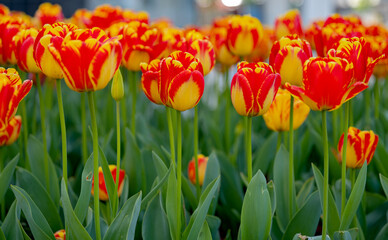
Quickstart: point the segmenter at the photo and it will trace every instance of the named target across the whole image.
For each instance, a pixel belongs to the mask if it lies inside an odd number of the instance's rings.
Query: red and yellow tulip
[[[262,115],[268,110],[275,97],[281,82],[280,75],[274,72],[271,66],[263,62],[253,63],[243,62],[238,63],[237,72],[232,79],[231,88],[231,97],[232,103],[238,114],[251,117],[255,116]]]
[[[54,233],[54,236],[56,240],[66,240],[66,234],[65,229],[61,229]]]
[[[74,13],[70,19],[70,23],[71,23],[79,27],[80,28],[86,28],[87,25],[90,25],[91,18],[92,14],[88,9],[77,9]]]
[[[369,164],[374,154],[379,138],[373,131],[362,131],[354,127],[350,127],[348,131],[348,137],[346,155],[346,166],[349,168],[361,168],[365,161]],[[338,150],[341,154],[340,155],[339,161],[342,162],[342,152],[344,140],[344,134],[342,134],[338,144]]]
[[[18,139],[20,132],[22,121],[21,117],[17,115],[9,121],[9,123],[4,130],[0,130],[0,146],[7,146],[12,144]]]
[[[48,45],[48,49],[63,73],[65,81],[68,87],[73,90],[79,92],[96,91],[105,88],[119,67],[122,56],[122,49],[120,44],[118,38],[108,38],[104,31],[98,28],[91,29],[79,29],[71,32],[64,38],[53,38],[52,43]]]
[[[270,55],[270,52],[275,40],[274,32],[273,29],[267,26],[263,26],[263,32],[264,32],[262,40],[252,52],[244,58],[246,61],[251,62],[261,62],[267,60]]]
[[[378,58],[385,54],[385,56],[382,60],[378,62],[374,69],[373,73],[378,79],[386,77],[388,74],[388,31],[385,27],[378,25],[372,25],[366,29],[366,38],[369,43],[370,43],[371,49],[371,57],[374,59]]]
[[[353,65],[343,58],[333,57],[324,58],[318,57],[316,58],[311,58],[304,64],[303,81],[303,86],[292,86],[288,83],[286,83],[285,88],[290,91],[291,94],[299,98],[308,105],[311,109],[316,111],[329,110],[334,110],[340,107],[345,102],[349,100],[368,87],[367,83],[361,82],[352,82],[353,74]]]
[[[149,100],[156,104],[163,104],[160,97],[159,84],[160,86],[160,60],[158,59],[154,59],[156,60],[152,60],[149,64],[145,63],[141,63],[142,79],[141,77],[142,88],[145,94]]]
[[[109,197],[107,190],[103,172],[101,167],[99,167],[99,193],[99,199],[102,201],[106,201],[110,198]],[[122,193],[124,184],[123,185],[125,175],[125,171],[120,169],[119,174],[118,193],[118,197],[120,197]],[[116,165],[109,165],[109,169],[112,175],[114,181],[116,184],[116,178],[117,170]],[[92,184],[91,193],[94,197],[94,179],[93,177]]]
[[[300,14],[298,10],[296,9],[292,9],[287,12],[283,15],[279,16],[275,21],[274,30],[276,38],[279,39],[285,36],[292,34],[296,34],[300,37],[303,37],[303,33],[302,22]]]
[[[115,23],[120,22],[124,20],[123,14],[123,10],[119,7],[114,7],[108,4],[104,4],[99,6],[92,12],[90,17],[90,21],[85,22],[86,26],[86,27],[90,28],[97,27],[102,29],[105,30]]]
[[[280,74],[282,82],[283,87],[287,82],[293,85],[301,86],[303,78],[303,65],[312,55],[311,47],[307,41],[298,38],[298,35],[294,34],[283,37],[280,40],[276,41],[272,47],[269,59],[269,62],[276,72]]]
[[[64,20],[64,16],[62,11],[62,7],[58,4],[52,4],[48,2],[46,2],[41,4],[40,3],[39,7],[35,13],[34,17],[36,22],[35,24],[36,28],[40,29],[41,28],[46,24],[53,24],[57,22],[60,22]]]
[[[198,157],[198,171],[199,185],[202,186],[204,181],[206,170],[208,159],[208,158],[201,154],[198,154],[197,159]],[[191,183],[196,184],[196,179],[195,164],[195,160],[194,158],[189,162],[188,169],[188,176]]]
[[[9,15],[10,11],[8,7],[6,5],[0,4],[0,16],[4,16]]]
[[[270,129],[278,132],[285,131],[289,131],[290,127],[290,104],[291,100],[290,98],[291,94],[287,91],[282,89],[279,89],[274,100],[269,109],[263,116],[266,126]],[[299,99],[294,99],[293,111],[294,115],[293,118],[293,130],[298,129],[306,119],[310,111],[309,107]]]
[[[35,61],[33,54],[33,50],[34,42],[38,34],[38,31],[34,28],[28,28],[30,29],[25,29],[20,31],[17,35],[15,35],[13,39],[15,43],[16,47],[16,53],[17,63],[20,69],[25,72],[32,73],[37,73],[41,72]]]

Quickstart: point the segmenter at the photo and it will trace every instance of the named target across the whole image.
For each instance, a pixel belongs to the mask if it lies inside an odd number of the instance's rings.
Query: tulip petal
[[[236,73],[233,78],[232,80],[231,87],[231,97],[232,103],[238,114],[242,115],[243,116],[250,116],[253,106],[254,102],[254,98],[252,90],[248,80],[247,77],[242,74]]]
[[[260,109],[259,111],[259,115],[261,115],[268,111],[269,108],[275,97],[281,83],[280,75],[278,74],[271,74],[266,77],[266,78],[263,83],[258,92],[258,94],[256,98],[257,103]]]

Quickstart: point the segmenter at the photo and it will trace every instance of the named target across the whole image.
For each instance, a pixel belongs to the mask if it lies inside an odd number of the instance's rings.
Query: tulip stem
[[[380,96],[379,91],[379,82],[377,77],[375,78],[374,91],[374,111],[375,109],[374,113],[375,119],[376,120],[378,121],[379,115],[379,94]]]
[[[175,147],[174,134],[173,130],[172,115],[172,109],[168,107],[166,107],[166,111],[168,124],[169,135],[170,143],[170,147],[171,163],[174,167],[175,169]]]
[[[332,110],[332,118],[333,134],[333,142],[337,142],[337,135],[338,129],[337,131],[338,125],[338,110],[334,110],[333,112]]]
[[[36,113],[37,115],[36,106],[36,95],[37,91],[34,90],[32,94],[33,96],[33,101],[32,112],[31,129],[31,134],[33,134],[33,136],[36,132],[36,127],[37,129],[36,122],[36,118],[37,120]]]
[[[342,185],[341,190],[341,217],[342,219],[346,203],[346,158],[347,148],[348,134],[348,130],[350,111],[350,101],[349,101],[345,103],[345,115],[344,130],[343,128],[344,135],[342,151],[341,175],[341,181]]]
[[[131,131],[133,135],[135,138],[136,140],[136,109],[137,91],[136,72],[132,71],[129,71],[129,82],[130,92],[132,96],[132,103],[131,122]]]
[[[116,121],[117,141],[117,157],[116,176],[115,187],[116,191],[114,192],[113,213],[115,217],[118,209],[118,201],[119,181],[120,170],[121,152],[121,139],[120,130],[121,132],[120,123],[120,101],[116,101]]]
[[[67,153],[67,143],[66,130],[66,126],[64,114],[63,104],[61,86],[61,81],[62,80],[58,79],[56,80],[56,84],[58,103],[58,108],[59,112],[61,129],[62,143],[62,162],[63,176],[65,183],[66,187],[68,187],[68,174]]]
[[[224,74],[225,80],[225,149],[227,154],[229,153],[230,145],[229,146],[230,142],[230,101],[229,80],[229,69],[227,69]]]
[[[40,83],[39,74],[36,74],[36,80],[40,105],[41,124],[42,132],[42,136],[44,152],[43,162],[44,166],[44,171],[47,189],[49,193],[50,191],[49,173],[49,169],[47,144],[45,124],[45,104],[43,100],[42,88]]]
[[[94,181],[95,183],[99,183],[99,155],[98,138],[98,134],[96,116],[95,109],[94,96],[94,92],[88,92],[88,99],[91,119],[92,123],[93,141],[93,158],[94,156],[93,167]],[[94,215],[96,234],[96,238],[97,240],[101,240],[100,222],[99,195],[99,184],[94,184]]]
[[[197,200],[199,201],[201,193],[201,190],[199,181],[198,162],[198,105],[193,109],[195,109],[194,118],[194,150],[195,168],[195,174],[196,184]]]
[[[22,119],[24,123],[23,125],[22,123],[23,129],[23,137],[24,147],[25,163],[24,167],[29,170],[30,166],[28,152],[27,148],[28,140],[28,123],[26,107],[26,103],[27,102],[23,101],[21,103],[21,109]]]
[[[365,90],[365,96],[364,94],[365,102],[365,116],[366,128],[370,128],[371,126],[370,106],[371,98],[371,91],[369,88]]]
[[[182,141],[181,116],[181,112],[177,110],[177,237],[176,235],[177,240],[181,239],[181,185],[182,176],[181,178],[182,168]]]
[[[125,148],[127,142],[126,135],[126,129],[125,131],[127,124],[126,126],[127,122],[127,113],[126,102],[125,97],[121,104],[121,113],[123,125],[124,130],[123,139],[123,143]],[[130,86],[129,82],[128,83]],[[124,87],[124,82],[123,85]],[[130,82],[130,79],[129,80]]]
[[[81,93],[81,114],[82,132],[82,157],[84,165],[86,164],[88,158],[87,143],[87,135],[86,118],[85,99],[85,93]]]
[[[294,185],[294,152],[294,147],[293,145],[294,141],[293,118],[293,114],[294,98],[291,94],[290,101],[290,110],[289,131],[289,182],[289,218],[291,219],[294,213],[295,208],[293,199],[295,199],[294,194],[295,194]]]
[[[322,239],[325,240],[326,238],[327,229],[328,209],[328,189],[329,169],[329,153],[328,142],[327,127],[326,110],[322,110],[322,136],[324,151],[324,182],[323,203],[323,216]]]
[[[246,150],[247,168],[247,179],[248,183],[251,181],[252,177],[252,147],[251,140],[252,122],[252,117],[247,116],[246,119]]]
[[[0,174],[1,174],[4,168],[4,166],[6,158],[3,150],[5,148],[0,146]],[[1,213],[0,220],[4,221],[5,217],[5,198],[4,196],[1,200],[0,198],[0,205],[1,205],[0,209]]]

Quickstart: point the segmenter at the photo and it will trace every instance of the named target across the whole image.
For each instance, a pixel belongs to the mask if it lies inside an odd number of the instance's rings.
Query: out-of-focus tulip
[[[56,240],[66,240],[66,233],[64,229],[60,230],[58,230],[58,231],[54,233],[54,236]]]
[[[0,4],[0,16],[4,16],[9,15],[10,11],[8,7],[2,4]]]
[[[17,115],[12,119],[11,120],[4,130],[1,130],[0,133],[0,146],[10,145],[12,144],[18,139],[20,132],[22,121],[21,117]]]
[[[353,72],[353,65],[343,58],[333,57],[324,58],[319,57],[315,58],[311,58],[304,64],[303,87],[296,86],[292,86],[288,83],[286,83],[285,88],[290,91],[291,94],[299,98],[313,110],[317,111],[328,110],[334,110],[340,107],[345,102],[349,100],[368,87],[367,83],[361,82],[352,82]]]
[[[52,4],[48,2],[46,2],[41,4],[35,13],[36,27],[39,29],[45,25],[46,24],[53,24],[57,22],[60,22],[64,20],[64,16],[62,12],[62,7],[58,4]]]
[[[7,69],[0,67],[0,131],[4,130],[16,114],[17,108],[21,100],[27,95],[30,90],[32,86],[32,81],[27,80],[22,83],[19,75],[15,69],[11,68]]]
[[[263,36],[263,28],[261,22],[257,18],[247,15],[242,16],[236,15],[230,18],[228,30],[228,42],[229,48],[233,54],[240,56],[245,56],[250,54],[256,47],[261,40]]]
[[[317,36],[320,32],[325,22],[325,20],[321,19],[320,19],[313,21],[304,31],[304,37],[310,44],[312,48],[312,49],[316,49],[315,45],[314,36]]]
[[[386,29],[382,26],[376,25],[375,25],[368,27],[366,30],[366,38],[369,43],[370,43],[371,49],[371,55],[372,59],[374,59],[378,58],[384,54],[385,54],[385,56],[382,60],[378,62],[374,69],[373,73],[376,77],[377,79],[384,78],[388,75],[388,30]]]
[[[131,10],[125,9],[123,12],[123,17],[125,22],[137,21],[148,24],[149,22],[149,17],[147,12],[143,11],[135,12]]]
[[[202,97],[204,89],[204,79],[202,65],[194,56],[186,52],[176,51],[169,55],[169,57],[162,59],[160,64],[160,75],[161,79],[159,91],[160,91],[160,99],[165,106],[173,108],[179,111],[184,111],[192,108],[196,106]]]
[[[124,20],[123,14],[123,10],[119,7],[114,7],[108,4],[104,4],[99,6],[93,11],[89,21],[85,23],[88,28],[98,27],[104,30],[108,28],[113,24]]]
[[[70,19],[70,22],[80,28],[88,28],[85,26],[90,25],[90,23],[92,14],[88,9],[77,9],[74,13]]]
[[[124,95],[124,87],[123,78],[120,69],[118,69],[115,74],[113,78],[111,90],[111,95],[115,101],[119,101],[123,99]]]
[[[197,159],[198,157],[198,169],[199,185],[202,186],[204,181],[206,170],[208,159],[208,158],[201,154],[198,154]],[[189,162],[188,169],[188,176],[191,183],[196,184],[196,179],[195,164],[195,160],[193,156],[193,159]]]
[[[374,154],[379,138],[373,131],[362,131],[354,127],[350,127],[348,131],[348,137],[346,155],[346,166],[349,168],[361,168],[365,161],[369,164]],[[340,152],[340,156],[339,161],[342,162],[342,152],[344,140],[344,134],[342,134],[337,147],[339,152]]]
[[[351,38],[344,38],[339,41],[337,49],[331,49],[328,53],[329,56],[333,56],[340,57],[345,59],[349,62],[353,64],[354,68],[354,80],[352,81],[363,82],[368,83],[371,75],[372,75],[374,67],[383,56],[380,56],[372,60],[370,54],[372,50],[369,43],[362,37],[360,38],[356,37]]]
[[[293,85],[301,86],[303,78],[303,65],[308,58],[312,57],[311,47],[307,41],[300,39],[296,34],[283,37],[279,40],[275,42],[271,50],[269,61],[270,65],[272,65],[275,71],[281,75],[282,87],[287,82]]]
[[[105,88],[119,67],[122,55],[122,49],[118,39],[116,38],[108,38],[104,31],[98,28],[91,29],[78,29],[68,34],[64,39],[60,38],[53,38],[52,43],[48,45],[48,49],[63,72],[65,81],[68,87],[73,90],[78,92],[95,91]]]
[[[273,29],[267,26],[264,26],[263,29],[264,35],[263,33],[263,38],[261,41],[253,51],[253,52],[245,57],[245,60],[249,62],[262,62],[266,60],[270,55],[270,52],[275,40],[274,32]]]
[[[277,39],[279,39],[285,36],[292,34],[296,34],[300,37],[303,37],[303,33],[302,22],[300,14],[298,10],[296,9],[292,9],[287,12],[283,15],[279,16],[275,21],[274,31]]]
[[[154,60],[149,63],[151,64],[141,63],[142,79],[141,77],[142,88],[145,94],[149,100],[156,104],[163,104],[160,97],[160,92],[159,88],[160,80],[160,62],[159,58]]]
[[[265,122],[268,128],[274,131],[280,132],[283,131],[289,131],[290,122],[290,93],[287,91],[280,88],[274,100],[269,109],[263,116]],[[293,120],[293,130],[299,128],[306,119],[310,111],[309,107],[299,99],[295,99],[293,107],[293,113],[294,111]]]
[[[38,34],[38,31],[34,28],[28,28],[30,29],[25,29],[20,31],[17,35],[15,35],[13,39],[15,43],[16,47],[16,53],[17,63],[20,69],[25,72],[34,73],[39,73],[40,71],[39,67],[37,65],[33,56],[33,50],[34,42]]]
[[[99,167],[99,198],[101,201],[105,201],[109,199],[104,177],[103,172],[101,167]],[[119,174],[118,193],[118,197],[120,197],[124,186],[123,182],[125,175],[125,171],[120,169]],[[116,184],[116,178],[117,170],[116,165],[109,165],[109,169],[112,175],[114,181]],[[94,197],[94,179],[93,177],[92,184],[91,193]]]
[[[238,63],[237,72],[232,79],[231,86],[231,97],[232,103],[238,114],[245,116],[250,116],[250,117],[262,115],[268,110],[275,97],[281,82],[280,75],[274,72],[271,66],[262,62],[254,63],[242,62]]]
[[[123,49],[123,57],[122,64],[128,69],[132,71],[140,71],[140,63],[144,62],[147,63],[154,59],[159,58],[167,46],[167,42],[162,42],[158,41],[160,33],[157,28],[151,28],[145,23],[137,21],[132,21],[126,25],[119,33],[123,35],[123,37],[120,41],[122,45]]]
[[[48,49],[48,45],[51,43],[52,39],[56,39],[57,42],[59,39],[63,39],[69,32],[74,31],[79,28],[76,25],[72,24],[59,23],[55,23],[51,25],[45,25],[39,32],[35,40],[34,45],[34,58],[38,66],[43,73],[47,76],[54,79],[63,79],[63,73],[60,65],[56,62],[51,53]]]

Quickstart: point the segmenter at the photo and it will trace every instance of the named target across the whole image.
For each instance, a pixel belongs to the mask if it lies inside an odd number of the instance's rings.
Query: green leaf
[[[207,240],[212,239],[212,237],[210,229],[208,223],[205,221],[202,227],[197,239],[200,240]]]
[[[337,207],[335,201],[329,187],[328,202],[328,232],[330,236],[333,236],[334,232],[338,230],[340,225],[340,219]],[[316,184],[318,188],[321,201],[321,206],[323,210],[323,176],[318,168],[313,164],[312,165],[313,171]]]
[[[77,217],[81,223],[83,222],[87,214],[88,209],[90,200],[92,184],[93,174],[93,155],[92,153],[86,163],[82,172],[81,183],[81,191],[76,205],[74,211]]]
[[[5,194],[8,189],[10,183],[16,166],[18,162],[19,156],[18,154],[13,160],[9,162],[5,168],[3,170],[0,175],[0,199],[3,199]],[[2,158],[0,161],[4,161]]]
[[[162,178],[164,175],[168,170],[168,169],[162,159],[154,152],[152,152],[152,155],[157,174],[158,174],[159,178]]]
[[[61,199],[65,217],[66,229],[66,238],[78,240],[90,240],[92,239],[77,217],[73,210],[68,194],[64,180],[62,180],[61,189]]]
[[[333,239],[336,240],[348,240],[357,239],[357,232],[358,232],[357,229],[352,229],[357,231],[354,231],[352,231],[356,233],[355,236],[352,237],[352,235],[350,231],[338,231],[334,233]]]
[[[304,204],[308,197],[312,192],[314,188],[314,179],[311,177],[304,183],[302,187],[299,191],[296,199],[297,203],[297,206],[300,207]]]
[[[276,189],[274,184],[272,180],[270,180],[267,185],[267,187],[271,200],[272,217],[273,217],[276,209]]]
[[[182,191],[185,198],[189,203],[192,208],[195,209],[198,205],[198,201],[195,195],[195,188],[193,184],[183,175],[182,176]]]
[[[133,194],[137,192],[141,189],[142,185],[142,180],[141,176],[142,172],[142,164],[139,164],[140,159],[142,159],[141,152],[136,142],[136,140],[129,129],[125,127],[126,140],[127,140],[125,148],[125,153],[123,157],[122,164],[125,171],[129,178],[130,186],[129,185],[130,191],[128,193]]]
[[[113,211],[113,203],[115,188],[115,182],[114,182],[112,174],[109,168],[109,165],[106,158],[104,153],[101,148],[100,146],[99,148],[99,161],[100,165],[102,168],[104,179],[108,195],[109,199],[110,199],[109,203],[111,212]]]
[[[44,240],[48,239],[55,240],[54,235],[47,221],[39,209],[33,201],[25,191],[19,187],[11,185],[11,188],[14,193],[15,197],[16,197],[18,206],[20,206],[26,218],[32,233],[35,239]]]
[[[249,184],[244,198],[241,215],[241,223],[240,227],[242,240],[255,239],[261,239],[265,240],[269,237],[272,221],[272,217],[271,202],[270,195],[267,189],[267,185],[266,180],[260,169],[253,178]]]
[[[376,150],[374,155],[374,159],[375,159],[373,163],[377,165],[377,167],[381,173],[385,176],[388,176],[388,153],[384,145],[383,145],[382,141],[379,141],[377,145]]]
[[[376,238],[376,240],[384,240],[388,239],[388,223],[385,225],[384,226],[378,234]]]
[[[221,219],[215,216],[209,215],[206,216],[206,221],[208,225],[212,235],[212,238],[210,239],[216,240],[220,240],[220,234],[219,230],[221,223]]]
[[[380,181],[385,194],[388,199],[388,178],[383,175],[380,172],[379,177],[380,175]]]
[[[297,233],[301,233],[305,235],[314,235],[320,218],[321,212],[319,194],[317,191],[310,195],[305,204],[299,209],[290,222],[283,236],[283,240],[291,239]]]
[[[142,236],[144,240],[164,239],[167,240],[171,239],[169,229],[168,223],[167,216],[163,209],[161,200],[161,196],[162,195],[158,194],[150,201],[148,205],[143,218],[142,229]]]
[[[350,225],[353,219],[356,214],[358,207],[362,199],[362,197],[364,193],[366,181],[367,167],[366,161],[363,167],[362,167],[348,200],[343,214],[341,219],[340,230],[346,230]]]
[[[197,239],[201,230],[203,224],[204,224],[206,217],[208,211],[211,203],[218,188],[220,183],[220,177],[218,177],[212,181],[206,188],[202,195],[201,195],[199,203],[197,208],[194,212],[190,219],[189,223],[185,230],[183,234],[183,238],[182,239],[188,240],[192,240]]]
[[[141,204],[142,193],[140,192],[129,198],[120,211],[108,229],[104,237],[104,240],[116,239],[120,239],[133,240],[135,235],[135,231],[137,220],[139,216]]]
[[[5,236],[1,228],[0,229],[0,240],[6,240]]]
[[[21,168],[17,168],[16,175],[19,184],[18,185],[25,190],[36,204],[42,213],[52,229],[56,230],[63,229],[63,225],[59,213],[59,208],[56,207],[51,198],[49,194],[36,177],[29,172]]]
[[[23,239],[23,235],[19,226],[19,222],[20,210],[17,206],[17,201],[15,200],[12,204],[4,221],[1,227],[4,233],[6,239]]]
[[[322,236],[317,236],[313,237],[305,236],[299,233],[298,233],[291,239],[296,240],[322,240]],[[326,239],[326,240],[330,240],[330,238],[327,234]]]
[[[166,212],[170,231],[171,239],[175,240],[177,236],[176,237],[177,227],[177,211],[176,206],[178,205],[177,200],[177,195],[176,197],[177,191],[177,181],[175,173],[175,169],[173,169],[173,172],[169,176],[167,188],[166,205]]]
[[[202,193],[203,193],[208,185],[215,179],[220,176],[220,166],[216,154],[213,152],[209,157],[207,164],[204,180],[202,187]],[[212,201],[208,214],[210,215],[214,215],[217,205],[219,193],[219,188],[218,188],[215,195],[214,199]]]
[[[269,167],[271,162],[275,157],[276,152],[277,140],[278,133],[274,132],[270,135],[270,136],[266,138],[264,143],[261,146],[256,156],[253,161],[253,171],[256,172],[260,169],[262,172],[266,173]]]

